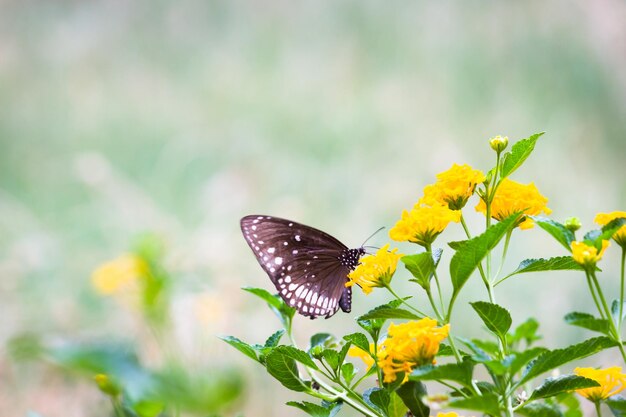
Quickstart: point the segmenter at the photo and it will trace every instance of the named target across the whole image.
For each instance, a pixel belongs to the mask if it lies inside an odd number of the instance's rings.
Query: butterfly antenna
[[[361,246],[362,247],[364,247],[365,243],[374,236],[386,227],[383,227],[385,226],[381,227],[373,233],[365,240]]]

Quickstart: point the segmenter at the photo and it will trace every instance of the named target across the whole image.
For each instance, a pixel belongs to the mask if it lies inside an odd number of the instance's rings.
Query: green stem
[[[118,397],[111,397],[111,401],[114,409],[115,416],[118,417],[123,417],[127,416]]]
[[[600,402],[599,401],[595,401],[594,403],[597,416],[600,417],[602,417]]]
[[[396,293],[393,290],[389,285],[385,285],[385,287],[394,297],[400,301],[409,308],[423,317],[428,317],[428,315],[419,310],[408,303]]]
[[[481,263],[480,262],[477,266],[481,277],[486,287],[489,288],[489,282],[486,275]],[[471,239],[472,237],[464,218],[462,214],[460,218],[461,219],[461,223],[464,230],[468,239]]]
[[[595,284],[597,292],[605,312],[608,321],[611,329],[613,333],[613,337],[617,344],[623,359],[626,364],[626,352],[624,348],[620,332],[612,318],[611,313],[605,298],[594,271],[590,269],[589,274],[594,284]]]
[[[432,296],[432,291],[431,293],[430,288],[429,287],[426,291],[429,301],[439,321],[443,323],[444,319],[442,315],[439,311]]]
[[[624,298],[625,290],[624,292],[625,276],[626,254],[626,245],[622,249],[621,265],[620,286],[620,297],[618,325],[620,331],[623,319],[623,310]]]
[[[511,236],[513,231],[509,230],[506,235],[504,246],[500,263],[499,267],[493,279],[494,281],[498,278],[500,274],[505,261],[508,250],[509,245]]]
[[[436,269],[433,270],[433,276],[434,276],[437,288],[438,296],[441,308],[441,311],[442,315],[445,315],[445,307],[442,293],[440,283]],[[426,250],[432,258],[432,248],[430,244],[426,245]]]
[[[593,299],[601,318],[606,319],[610,319],[605,317],[597,297],[595,291],[589,272],[586,271],[586,274],[588,286]]]
[[[375,361],[374,365],[376,366],[377,377],[378,381],[378,386],[382,388],[383,380],[382,371],[378,364],[378,341],[374,339],[374,353]]]

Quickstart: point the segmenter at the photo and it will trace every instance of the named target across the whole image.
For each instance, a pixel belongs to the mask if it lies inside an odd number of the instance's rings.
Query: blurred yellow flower
[[[602,247],[599,253],[596,247],[590,246],[583,242],[575,241],[571,242],[572,256],[577,263],[583,266],[588,267],[594,267],[596,264],[602,257],[606,249],[610,243],[608,240],[602,240]]]
[[[437,415],[437,417],[463,417],[461,416],[455,412],[441,413],[440,411]]]
[[[437,183],[424,187],[424,195],[418,203],[431,206],[438,205],[446,205],[452,210],[459,210],[463,208],[474,192],[476,185],[485,181],[485,176],[481,171],[477,170],[466,164],[462,165],[453,164],[450,169],[437,175]]]
[[[374,345],[372,342],[370,345],[370,352],[367,352],[360,348],[354,345],[350,347],[347,353],[349,356],[361,359],[367,367],[366,370],[369,370],[375,362],[373,356],[373,351]]]
[[[138,281],[146,276],[148,269],[147,264],[140,258],[134,255],[127,254],[103,264],[94,271],[92,275],[92,282],[96,290],[101,294],[106,295],[110,295],[124,291],[137,286]]]
[[[389,328],[387,337],[381,344],[378,353],[378,363],[384,374],[384,382],[391,382],[395,381],[399,372],[405,372],[405,382],[410,372],[416,367],[434,363],[434,358],[438,351],[441,341],[447,337],[449,332],[449,324],[442,327],[437,327],[437,321],[429,318],[419,320],[396,325],[392,323]]]
[[[504,178],[498,188],[491,204],[491,217],[497,220],[502,220],[517,212],[522,212],[527,215],[537,215],[541,213],[550,214],[551,210],[546,206],[548,199],[540,194],[536,186],[532,183],[526,185]],[[524,216],[518,226],[522,229],[527,229],[534,226],[534,222],[529,218]],[[482,198],[476,207],[476,211],[486,213],[486,205]]]
[[[396,269],[397,262],[404,255],[397,253],[398,249],[389,250],[389,243],[379,249],[375,255],[369,255],[362,257],[357,268],[348,274],[349,281],[344,285],[349,288],[355,284],[359,285],[365,294],[369,294],[374,287],[384,287],[389,284]]]
[[[450,210],[447,206],[438,204],[431,206],[423,206],[416,204],[414,208],[409,212],[404,210],[401,218],[389,232],[390,238],[396,241],[409,241],[424,246],[429,246],[435,239],[447,226],[451,221],[460,222],[461,211]]]
[[[607,224],[611,221],[618,218],[626,218],[626,211],[615,211],[610,213],[598,213],[595,218],[594,221],[598,224],[603,226]],[[623,225],[613,236],[614,241],[623,248],[626,248],[626,225]]]
[[[623,391],[626,387],[626,374],[621,373],[621,367],[612,367],[604,369],[584,368],[575,368],[573,373],[597,381],[600,385],[599,387],[595,387],[576,390],[577,393],[594,402],[604,400]]]

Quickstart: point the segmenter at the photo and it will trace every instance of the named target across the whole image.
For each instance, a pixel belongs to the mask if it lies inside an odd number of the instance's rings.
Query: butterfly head
[[[353,249],[347,249],[342,252],[340,256],[340,260],[342,265],[350,269],[350,270],[354,270],[358,266],[360,257],[366,253],[364,247]]]

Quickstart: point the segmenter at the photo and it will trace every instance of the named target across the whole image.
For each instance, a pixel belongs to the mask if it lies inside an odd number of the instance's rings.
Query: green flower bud
[[[93,377],[100,390],[104,393],[112,397],[116,397],[121,393],[121,389],[120,385],[107,375],[105,374],[98,374]]]
[[[567,219],[566,219],[564,224],[567,229],[573,232],[574,232],[581,228],[581,222],[579,218],[575,217],[571,217]]]
[[[499,135],[490,139],[489,144],[490,142],[490,147],[495,151],[499,153],[501,152],[507,147],[508,143],[508,137],[503,137]]]

